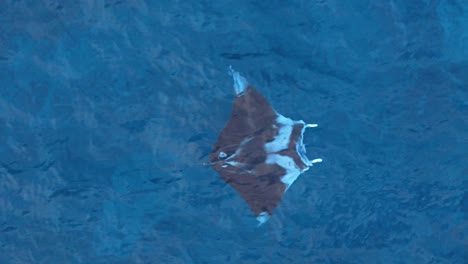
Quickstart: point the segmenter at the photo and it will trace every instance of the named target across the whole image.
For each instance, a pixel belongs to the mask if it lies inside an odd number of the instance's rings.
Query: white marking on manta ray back
[[[280,126],[280,130],[279,128],[278,133],[275,137],[274,140],[265,144],[265,149],[267,153],[275,153],[283,150],[288,148],[289,143],[291,134],[293,129],[293,125],[296,123],[292,119],[288,118],[285,117],[280,114],[277,113],[276,123],[277,122]],[[272,126],[274,127],[277,125],[275,124]]]
[[[230,165],[234,167],[240,167],[244,164],[242,163],[240,163],[236,161],[229,161],[225,162],[225,163]]]
[[[233,70],[232,66],[230,66],[230,74],[233,78],[234,82],[234,89],[236,93],[237,96],[242,96],[244,92],[248,85],[247,79],[240,75],[240,73]]]
[[[275,154],[269,154],[267,157],[265,162],[268,164],[275,164],[285,169],[286,173],[282,178],[281,176],[281,182],[283,182],[286,186],[286,187],[285,191],[289,190],[288,189],[298,177],[300,174],[308,169],[308,167],[305,169],[301,171],[296,165],[292,157]]]
[[[312,162],[308,159],[306,155],[306,151],[305,147],[303,143],[303,136],[305,131],[307,127],[315,127],[315,124],[311,125],[306,125],[302,120],[298,121],[295,121],[289,118],[287,118],[277,113],[278,117],[277,117],[276,121],[280,126],[278,133],[275,137],[273,141],[265,144],[265,149],[268,154],[275,153],[279,152],[288,148],[292,131],[294,125],[299,124],[304,124],[301,133],[300,141],[296,142],[296,151],[303,163],[307,166],[312,166]],[[276,124],[273,125],[275,128]]]
[[[235,153],[225,159],[224,161],[224,165],[221,166],[224,168],[227,166],[225,164],[228,164],[234,167],[240,167],[244,165],[245,164],[235,161],[230,161],[234,158],[243,150],[244,145],[253,139],[252,137],[247,137],[249,138],[246,138],[240,143],[238,148],[236,149]],[[227,156],[227,154],[223,152],[220,152],[219,157],[223,156],[223,157]],[[221,154],[224,153],[224,155]]]

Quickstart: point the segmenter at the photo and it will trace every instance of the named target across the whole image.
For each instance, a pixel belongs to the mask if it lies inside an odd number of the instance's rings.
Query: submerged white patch
[[[281,125],[280,126],[280,130],[279,128],[278,133],[275,137],[274,140],[265,144],[265,149],[267,153],[273,153],[281,151],[288,148],[289,143],[291,135],[293,129],[294,121],[279,114],[277,115],[276,122]],[[272,125],[276,127],[276,124]]]
[[[236,93],[237,96],[241,96],[244,92],[248,85],[247,79],[242,76],[241,76],[239,72],[234,71],[232,67],[230,65],[230,74],[233,78],[234,82],[234,89]]]
[[[275,164],[285,169],[286,173],[282,178],[281,176],[281,182],[283,182],[286,186],[286,190],[289,188],[302,172],[308,169],[308,168],[302,171],[301,170],[295,163],[292,157],[275,154],[270,154],[267,156],[266,163],[269,164]]]
[[[262,212],[256,217],[258,218],[256,218],[259,223],[258,226],[262,225],[264,223],[269,219],[270,215],[266,212]]]

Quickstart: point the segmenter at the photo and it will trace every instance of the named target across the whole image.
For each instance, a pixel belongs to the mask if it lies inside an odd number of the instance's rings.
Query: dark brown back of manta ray
[[[213,151],[210,155],[210,159],[213,163],[212,167],[219,173],[221,177],[239,193],[247,203],[256,217],[262,212],[267,212],[271,215],[274,209],[278,206],[285,191],[286,186],[281,181],[281,177],[285,175],[285,170],[277,165],[265,163],[267,155],[265,148],[266,143],[272,141],[278,132],[278,128],[273,125],[276,123],[277,114],[266,99],[253,86],[248,86],[243,95],[234,99],[233,109],[228,122],[220,134],[218,140],[213,147]],[[226,153],[226,158],[219,158],[220,151]],[[237,162],[235,167],[222,161]],[[228,158],[238,151],[234,158]]]

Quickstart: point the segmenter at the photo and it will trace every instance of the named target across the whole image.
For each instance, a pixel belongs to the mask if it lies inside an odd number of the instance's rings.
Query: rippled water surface
[[[45,1],[0,0],[0,263],[315,263],[465,263],[468,258],[468,4],[467,0],[317,1],[142,1]],[[319,124],[319,128],[308,130],[305,136],[309,158],[323,158],[324,162],[315,166],[300,177],[288,191],[271,219],[259,228],[246,203],[210,167],[202,166],[230,113],[233,94],[229,64],[239,71],[268,98],[277,111],[289,117]]]

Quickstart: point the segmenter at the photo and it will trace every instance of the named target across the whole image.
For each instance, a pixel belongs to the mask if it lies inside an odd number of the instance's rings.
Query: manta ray
[[[306,124],[303,120],[296,121],[286,117],[275,111],[264,96],[260,93],[239,73],[230,68],[230,73],[233,77],[235,94],[232,112],[227,123],[218,138],[209,157],[212,168],[220,174],[221,178],[235,190],[247,203],[260,225],[267,221],[280,202],[285,193],[299,176],[310,168],[314,164],[322,161],[322,159],[309,160],[306,156],[306,150],[302,140],[306,128],[317,127],[317,124]]]

